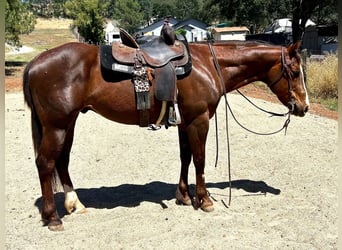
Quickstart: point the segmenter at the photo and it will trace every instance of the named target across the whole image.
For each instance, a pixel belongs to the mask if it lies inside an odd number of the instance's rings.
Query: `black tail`
[[[42,137],[42,127],[36,112],[31,93],[29,83],[29,73],[32,63],[32,61],[26,65],[23,76],[23,86],[24,100],[31,110],[31,117],[32,137],[35,155],[37,158],[38,150],[39,148],[41,143]]]

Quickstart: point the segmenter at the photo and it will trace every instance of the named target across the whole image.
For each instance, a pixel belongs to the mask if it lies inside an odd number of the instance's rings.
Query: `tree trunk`
[[[305,29],[305,25],[308,20],[316,7],[319,5],[321,0],[293,0],[292,3],[293,10],[292,29],[293,43],[294,43],[302,39]]]

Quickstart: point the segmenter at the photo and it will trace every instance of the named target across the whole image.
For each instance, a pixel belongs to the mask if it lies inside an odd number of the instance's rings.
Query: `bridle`
[[[282,69],[278,77],[270,84],[268,85],[271,89],[276,83],[278,83],[285,73],[287,77],[288,81],[289,89],[289,91],[292,91],[292,84],[290,76],[290,73],[291,69],[289,67],[290,64],[286,64],[285,52],[285,48],[283,46],[281,52],[281,57]]]
[[[272,83],[268,85],[271,90],[281,79],[284,76],[284,74],[287,79],[288,83],[288,93],[290,97],[288,104],[289,113],[291,113],[294,109],[295,106],[293,105],[295,104],[293,96],[293,86],[291,76],[291,70],[289,66],[291,65],[291,63],[287,64],[286,62],[285,53],[285,47],[282,47],[281,54],[281,59],[282,69],[279,75]]]

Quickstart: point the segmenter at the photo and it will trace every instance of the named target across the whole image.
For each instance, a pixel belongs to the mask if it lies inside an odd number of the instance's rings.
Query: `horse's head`
[[[305,81],[303,70],[301,63],[301,58],[298,52],[298,49],[300,45],[300,41],[286,48],[282,48],[281,57],[280,67],[278,64],[271,69],[268,75],[269,80],[268,84],[272,91],[276,94],[278,98],[283,104],[289,108],[290,113],[299,116],[304,116],[309,108],[309,100],[307,91]]]

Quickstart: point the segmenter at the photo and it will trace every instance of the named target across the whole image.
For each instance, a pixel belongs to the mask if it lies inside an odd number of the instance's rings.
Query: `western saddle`
[[[181,78],[190,73],[191,69],[191,59],[186,40],[175,40],[173,30],[167,23],[164,23],[160,37],[153,37],[148,41],[142,44],[138,44],[132,36],[124,30],[120,29],[122,43],[118,42],[114,42],[111,46],[107,45],[102,45],[100,50],[101,52],[101,63],[103,67],[111,67],[111,71],[121,72],[131,74],[136,95],[137,108],[140,112],[140,126],[145,127],[150,126],[151,130],[156,130],[160,129],[167,110],[169,115],[165,126],[181,124],[181,120],[177,103],[177,89],[176,84],[177,78]],[[158,119],[155,124],[149,124],[150,94],[150,85],[154,83],[154,94],[156,98],[162,102],[162,108]],[[111,55],[109,55],[109,49],[111,49]]]

